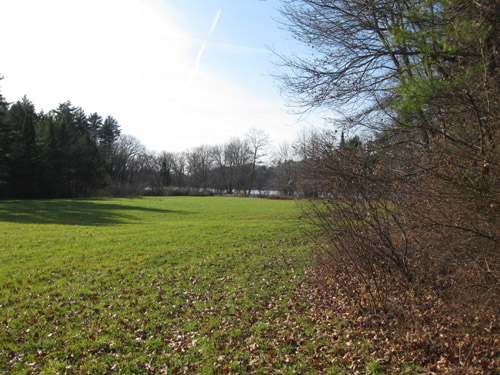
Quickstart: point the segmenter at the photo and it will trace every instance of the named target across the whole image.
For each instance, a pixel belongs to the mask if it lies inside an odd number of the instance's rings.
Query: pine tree
[[[33,103],[25,96],[19,101],[12,105],[8,113],[8,120],[13,131],[13,139],[10,147],[9,166],[9,195],[18,198],[33,198],[38,197],[38,178],[39,174],[38,163],[38,155],[36,143],[35,124],[37,120],[37,116]]]
[[[8,174],[8,161],[9,149],[11,134],[11,130],[9,125],[7,121],[8,105],[3,96],[0,93],[0,198],[5,198],[7,194]],[[0,81],[1,79],[4,77],[0,77]]]

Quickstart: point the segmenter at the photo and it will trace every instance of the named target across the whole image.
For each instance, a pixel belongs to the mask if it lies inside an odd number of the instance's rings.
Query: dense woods
[[[74,106],[69,102],[60,104],[57,109],[46,114],[36,112],[34,104],[25,97],[10,106],[2,97],[2,146],[1,150],[2,170],[0,195],[5,198],[73,197],[84,196],[103,186],[105,174],[112,173],[109,157],[120,134],[119,126],[115,118],[109,117],[103,120],[97,113],[86,115],[82,109]]]

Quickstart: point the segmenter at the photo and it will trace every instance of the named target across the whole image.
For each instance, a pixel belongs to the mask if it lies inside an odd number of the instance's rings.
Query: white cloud
[[[97,112],[103,116],[111,115],[118,119],[124,132],[138,137],[147,147],[158,150],[179,151],[195,145],[225,141],[232,136],[242,136],[251,126],[267,130],[275,137],[284,138],[297,129],[286,126],[287,117],[279,111],[279,104],[251,97],[240,88],[204,70],[202,60],[192,54],[201,48],[199,41],[192,38],[173,23],[167,8],[158,0],[6,0],[1,5],[3,19],[0,25],[0,34],[5,36],[0,63],[0,73],[6,78],[0,83],[3,95],[10,101],[17,100],[25,93],[39,109],[49,110],[56,108],[59,103],[70,100],[88,112]],[[216,27],[220,15],[220,8],[213,21],[211,31]]]

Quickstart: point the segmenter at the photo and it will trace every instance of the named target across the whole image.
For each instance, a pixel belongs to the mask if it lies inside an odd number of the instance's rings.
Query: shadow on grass
[[[74,199],[72,200],[37,200],[15,201],[0,201],[0,222],[8,222],[28,224],[53,224],[68,225],[101,226],[128,223],[141,220],[140,215],[133,213],[139,211],[146,213],[169,214],[188,214],[187,212],[152,208],[122,204],[115,204],[97,200]]]

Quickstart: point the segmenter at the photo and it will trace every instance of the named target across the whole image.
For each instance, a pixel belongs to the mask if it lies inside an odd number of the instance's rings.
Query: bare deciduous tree
[[[187,168],[189,175],[192,187],[206,189],[208,188],[210,173],[212,166],[214,162],[212,158],[212,154],[209,146],[199,146],[187,152],[186,155],[188,167]]]
[[[251,128],[246,135],[246,140],[250,148],[251,154],[251,168],[250,177],[247,190],[247,195],[250,195],[253,188],[254,184],[256,169],[259,165],[267,153],[267,148],[270,143],[269,135],[265,132],[263,130],[259,130],[255,128]]]

